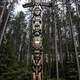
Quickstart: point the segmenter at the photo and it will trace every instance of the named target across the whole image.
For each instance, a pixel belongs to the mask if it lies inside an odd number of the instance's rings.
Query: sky
[[[19,1],[18,5],[17,3],[13,4],[15,5],[15,10],[14,14],[17,14],[17,12],[22,11],[24,12],[25,10],[22,6],[23,3],[24,5],[25,1],[26,0],[19,0]]]

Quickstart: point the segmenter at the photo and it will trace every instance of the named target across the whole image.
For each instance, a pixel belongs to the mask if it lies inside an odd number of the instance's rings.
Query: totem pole
[[[42,24],[41,11],[40,0],[35,0],[35,4],[33,9],[33,13],[32,26],[32,42],[31,40],[32,44],[32,69],[33,73],[32,74],[33,80],[42,80],[42,68],[43,58],[42,60],[43,57],[42,52],[43,54],[42,49],[43,49],[42,40]]]
[[[32,27],[31,36],[32,34],[31,40],[32,54],[32,58],[31,56],[32,60],[31,58],[32,64],[32,80],[42,80],[43,66],[43,44],[42,46],[43,38],[43,32],[42,34],[43,26],[41,13],[42,11],[42,6],[47,6],[48,7],[51,5],[44,3],[42,3],[41,0],[35,0],[30,3],[23,5],[23,7],[33,7],[33,12],[32,23]]]

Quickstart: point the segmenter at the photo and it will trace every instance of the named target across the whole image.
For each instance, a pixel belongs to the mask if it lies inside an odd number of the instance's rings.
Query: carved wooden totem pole
[[[31,59],[32,63],[32,80],[42,80],[42,69],[43,59],[43,55],[41,54],[43,54],[42,50],[43,52],[42,48],[43,50],[42,39],[42,23],[41,10],[40,0],[35,0],[30,3],[23,5],[23,7],[33,7],[33,11],[32,24],[32,29],[31,33],[32,35],[31,39],[32,53],[32,61]]]
[[[43,49],[42,40],[42,24],[41,11],[40,0],[35,0],[35,5],[33,9],[33,13],[32,26],[32,42],[31,40],[32,44],[32,69],[33,73],[32,74],[33,80],[42,80],[42,69],[43,57],[42,52],[43,54],[42,49]]]

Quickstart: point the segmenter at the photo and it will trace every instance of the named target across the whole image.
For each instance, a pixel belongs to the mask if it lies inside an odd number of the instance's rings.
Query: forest
[[[43,30],[42,31],[42,35],[43,39],[42,43],[43,47],[43,67],[42,79],[39,80],[80,80],[80,0],[41,0],[42,3],[50,3],[50,5],[48,6],[44,6],[40,7],[42,8],[41,14]],[[32,45],[31,41],[32,37],[32,28],[33,12],[33,6],[27,6],[25,9],[23,6],[24,3],[22,3],[24,0],[0,0],[0,80],[33,80],[32,77],[32,59],[31,61],[32,55]],[[25,0],[25,4],[26,3],[28,3],[36,1],[37,0]],[[18,8],[16,7],[19,6]],[[22,10],[19,9],[21,8]]]

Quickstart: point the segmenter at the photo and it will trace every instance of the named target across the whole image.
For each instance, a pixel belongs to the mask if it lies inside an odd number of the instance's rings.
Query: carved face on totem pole
[[[34,37],[32,40],[33,47],[38,48],[40,48],[42,45],[42,39],[39,35],[39,37]]]
[[[40,16],[41,12],[40,6],[35,6],[34,9],[34,15],[38,16],[39,14]]]
[[[42,20],[40,16],[36,16],[38,17],[33,17],[32,27],[32,31],[41,31],[42,33]]]

